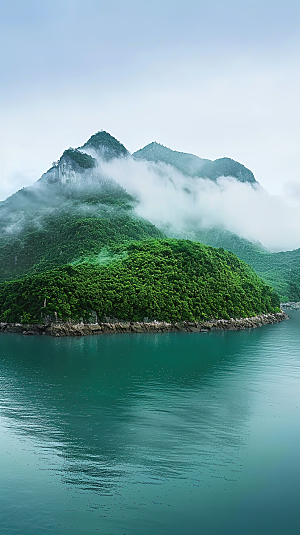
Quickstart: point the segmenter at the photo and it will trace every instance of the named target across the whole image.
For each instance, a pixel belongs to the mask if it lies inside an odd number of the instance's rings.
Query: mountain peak
[[[228,177],[232,177],[236,178],[239,182],[257,183],[257,182],[252,171],[247,168],[242,164],[228,157],[224,157],[211,161],[208,160],[202,170],[202,177],[208,178],[212,180],[217,180],[220,176]]]
[[[134,153],[133,157],[141,160],[152,161],[156,163],[163,163],[171,165],[184,174],[190,176],[197,176],[204,165],[209,160],[203,159],[191,154],[175,151],[161,144],[154,141]]]
[[[102,159],[109,160],[116,157],[126,157],[129,153],[123,144],[122,144],[115,138],[105,131],[102,130],[91,136],[87,142],[81,147],[78,149],[91,149],[95,151]]]
[[[213,180],[217,180],[220,176],[228,176],[236,178],[239,182],[257,183],[252,171],[233,159],[225,157],[212,161],[208,159],[204,159],[189,153],[178,152],[168,148],[163,145],[156,142],[152,142],[143,148],[133,153],[133,157],[136,159],[171,165],[187,176],[206,178]]]
[[[38,182],[51,184],[54,183],[59,183],[64,184],[78,181],[79,176],[83,176],[84,173],[89,172],[89,173],[96,167],[97,163],[96,159],[89,155],[77,149],[70,148],[65,150],[61,157],[57,162],[53,162],[52,167],[45,173],[41,177]]]

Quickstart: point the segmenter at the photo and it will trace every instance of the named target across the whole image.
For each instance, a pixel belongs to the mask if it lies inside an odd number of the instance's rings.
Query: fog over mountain
[[[155,142],[129,156],[103,161],[96,152],[92,152],[97,160],[99,169],[102,174],[112,178],[138,199],[139,203],[136,208],[139,214],[160,227],[170,224],[184,232],[207,227],[221,227],[253,241],[258,241],[272,251],[288,250],[300,247],[299,227],[300,223],[300,213],[296,198],[294,202],[294,206],[290,206],[284,199],[270,194],[258,184],[252,172],[241,164],[229,158],[221,158],[213,162],[188,154],[173,151]]]
[[[299,268],[300,242],[298,232],[300,220],[296,194],[293,206],[286,204],[283,199],[269,195],[255,179],[253,173],[242,164],[225,156],[213,161],[190,154],[174,151],[155,142],[132,154],[117,140],[107,132],[99,131],[77,149],[71,148],[65,150],[60,158],[32,186],[21,189],[0,204],[0,279],[5,280],[31,273],[38,273],[64,265],[92,261],[100,262],[107,257],[106,248],[114,244],[153,238],[184,238],[229,251],[248,263],[268,284],[274,287],[283,300],[300,300],[300,279]]]
[[[252,241],[259,241],[268,249],[274,251],[295,249],[300,247],[300,238],[298,230],[300,223],[299,205],[295,194],[293,206],[288,205],[283,198],[272,196],[259,185],[252,172],[240,163],[226,157],[213,161],[190,154],[174,151],[155,142],[150,144],[131,155],[123,145],[107,132],[101,131],[91,137],[87,142],[77,149],[67,149],[58,161],[32,186],[24,189],[12,196],[2,204],[2,220],[9,207],[23,211],[33,203],[32,209],[38,205],[57,206],[61,194],[69,196],[68,189],[99,188],[108,183],[123,188],[136,199],[135,210],[138,215],[148,220],[160,228],[172,227],[188,237],[189,232],[205,228],[216,227],[228,230]],[[17,228],[22,218],[22,214],[14,218],[14,225],[8,225],[9,229]],[[46,187],[51,185],[60,184],[66,190]]]
[[[201,177],[215,180],[223,176],[235,177],[238,181],[243,182],[255,183],[256,181],[252,172],[243,165],[230,158],[220,158],[213,161],[201,158],[192,154],[175,151],[168,148],[156,142],[153,142],[132,154],[134,158],[140,160],[158,163],[163,163],[171,165],[180,171],[185,175],[197,178]]]

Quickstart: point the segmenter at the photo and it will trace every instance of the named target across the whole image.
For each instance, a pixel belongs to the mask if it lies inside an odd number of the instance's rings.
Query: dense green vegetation
[[[82,148],[91,148],[100,153],[103,159],[109,159],[115,157],[125,156],[129,154],[128,150],[115,138],[108,133],[109,132],[101,131],[92,136],[83,146]]]
[[[104,246],[121,243],[128,240],[140,240],[152,237],[162,237],[163,235],[154,225],[121,209],[111,208],[103,206],[101,212],[99,208],[93,213],[80,214],[69,211],[56,211],[55,216],[44,214],[41,223],[41,228],[28,228],[0,245],[0,280],[10,279],[31,272],[40,272],[54,268],[91,254],[98,254]]]
[[[160,228],[168,237],[185,238],[218,248],[221,247],[235,254],[241,259],[248,263],[267,284],[273,287],[280,297],[281,302],[292,301],[300,301],[300,249],[276,253],[272,253],[266,249],[259,243],[253,243],[246,239],[240,237],[233,233],[223,229],[217,228],[211,228],[199,229],[191,231],[177,231],[173,228],[168,226]]]
[[[291,301],[300,301],[300,249],[295,249],[297,250],[283,252],[271,253],[263,255],[258,255],[251,260],[251,264],[258,274],[274,288],[280,296],[282,302]]]
[[[0,205],[0,240],[10,235],[6,230],[16,222],[24,224],[24,219],[30,221],[31,225],[35,219],[39,219],[49,212],[42,210],[58,208],[59,210],[76,211],[79,206],[97,204],[122,207],[126,209],[131,209],[135,201],[131,195],[123,188],[115,182],[97,177],[95,180],[87,183],[69,183],[63,184],[58,182],[48,183],[39,181],[31,187],[23,188],[11,196]],[[53,212],[53,218],[57,213]],[[19,232],[17,227],[15,233]],[[74,202],[74,206],[70,205]]]
[[[264,248],[259,244],[252,243],[247,240],[227,231],[209,229],[196,232],[197,239],[203,243],[217,247],[221,246],[234,253],[240,258],[249,264],[264,281],[275,289],[279,295],[282,302],[300,300],[300,249],[276,253],[272,253]]]
[[[170,228],[162,228],[163,232],[170,237],[185,237],[213,247],[221,247],[236,254],[239,258],[250,264],[266,283],[272,286],[280,296],[282,302],[291,300],[300,301],[300,250],[272,253],[264,248],[259,244],[253,243],[226,230],[215,228],[197,229],[180,231]],[[222,158],[212,161],[199,158],[193,155],[172,150],[160,144],[153,142],[133,154],[134,158],[158,163],[162,162],[173,166],[184,174],[193,177],[205,177],[214,180],[221,176],[232,176],[241,182],[256,183],[253,173],[243,165],[229,158]],[[192,192],[187,187],[186,191]]]
[[[55,268],[87,256],[99,253],[104,246],[121,243],[130,240],[141,240],[151,238],[160,238],[165,235],[149,222],[137,216],[133,211],[134,200],[124,189],[113,181],[99,177],[98,181],[87,184],[52,184],[44,183],[38,187],[27,188],[15,194],[0,207],[0,280],[12,279],[28,273],[36,273]]]
[[[99,256],[90,256],[89,262],[70,265],[36,275],[28,275],[22,279],[3,283],[0,287],[0,317],[2,321],[17,322],[41,321],[44,317],[57,317],[63,320],[88,319],[94,310],[100,320],[107,317],[125,320],[142,321],[146,318],[171,321],[200,320],[211,318],[247,317],[261,313],[279,311],[279,298],[254,272],[251,268],[231,253],[185,240],[157,240],[154,239],[112,246]]]
[[[81,152],[79,150],[70,148],[66,150],[65,150],[62,156],[62,158],[67,158],[71,160],[84,169],[90,169],[96,166],[96,160],[89,155]]]

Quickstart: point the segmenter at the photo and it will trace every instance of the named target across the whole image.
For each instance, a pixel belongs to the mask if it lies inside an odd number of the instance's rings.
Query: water
[[[136,535],[207,535],[300,534],[300,345],[299,340],[300,312],[291,312],[291,320],[249,331],[201,334],[175,333],[168,334],[112,335],[69,339],[0,334],[1,418],[0,450],[1,476],[0,499],[0,535],[40,535],[50,533]]]

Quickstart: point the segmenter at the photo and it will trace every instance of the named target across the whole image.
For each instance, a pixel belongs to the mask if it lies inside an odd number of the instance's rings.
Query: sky
[[[36,181],[67,148],[80,146],[94,133],[102,129],[108,131],[133,152],[152,141],[157,141],[173,149],[212,159],[228,156],[242,163],[253,171],[257,180],[270,194],[284,196],[291,204],[300,198],[300,170],[299,166],[300,122],[299,96],[300,92],[299,49],[300,3],[292,0],[208,0],[146,0],[50,0],[0,0],[0,63],[1,67],[0,106],[0,201],[20,188]]]

